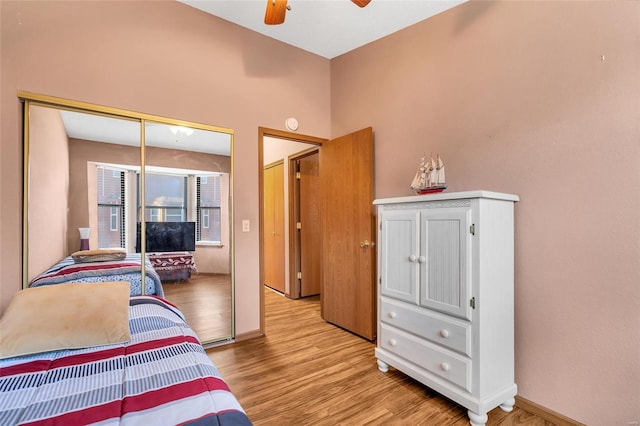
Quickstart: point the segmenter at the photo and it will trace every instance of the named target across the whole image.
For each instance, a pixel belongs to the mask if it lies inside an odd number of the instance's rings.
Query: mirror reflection
[[[132,295],[144,293],[161,295],[179,307],[204,345],[233,338],[233,318],[230,209],[231,157],[232,134],[207,129],[202,125],[186,126],[166,122],[130,119],[28,102],[25,138],[27,198],[25,241],[25,285],[45,285],[62,282],[130,281]],[[81,254],[94,256],[81,261],[77,252],[82,249]],[[112,254],[119,259],[96,259]],[[142,280],[141,258],[146,266]]]
[[[185,315],[189,324],[203,341],[210,341],[222,335],[231,335],[231,270],[229,196],[231,165],[231,135],[186,127],[153,122],[145,122],[145,183],[144,206],[139,209],[144,212],[146,251],[152,264],[162,280],[166,298],[179,307]]]

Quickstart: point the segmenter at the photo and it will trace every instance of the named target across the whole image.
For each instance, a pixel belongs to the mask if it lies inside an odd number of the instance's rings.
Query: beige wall
[[[439,153],[446,163],[448,191],[483,189],[519,194],[521,201],[516,204],[515,314],[516,318],[516,380],[521,396],[590,425],[621,425],[640,420],[640,75],[640,2],[495,2],[484,1],[468,3],[332,61],[332,138],[369,125],[374,126],[376,197],[410,195],[409,184],[422,154]]]
[[[516,206],[516,376],[520,396],[591,425],[624,425],[640,418],[640,223],[637,215],[640,210],[640,78],[640,2],[471,2],[329,62],[174,2],[1,2],[1,120],[0,296],[3,308],[20,284],[21,162],[19,89],[227,127],[235,130],[234,175],[237,326],[238,334],[259,328],[257,126],[283,129],[284,118],[295,114],[303,133],[319,137],[338,136],[369,125],[374,127],[376,156],[376,197],[405,195],[415,167],[422,153],[440,153],[447,165],[448,191],[483,189],[516,193],[522,198]],[[251,220],[251,233],[240,232],[242,219]]]

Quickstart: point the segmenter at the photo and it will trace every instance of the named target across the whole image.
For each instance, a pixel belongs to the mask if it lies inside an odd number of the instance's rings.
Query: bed
[[[164,299],[156,296],[128,296],[126,284],[119,282],[125,297],[123,310],[128,323],[129,341],[85,348],[57,350],[0,359],[0,424],[51,425],[55,424],[148,425],[175,425],[180,424],[234,426],[252,425],[250,421],[213,364],[179,310]],[[12,308],[13,302],[3,315],[3,324],[9,326],[12,313],[22,313],[24,306]],[[109,283],[93,286],[74,284],[65,285],[85,288],[106,287]],[[114,293],[114,289],[105,289],[100,297],[109,297]],[[96,305],[90,308],[94,311],[100,311],[95,297],[87,300]],[[95,313],[91,316],[97,323],[104,324],[102,320]],[[21,326],[26,318],[20,318],[14,321]],[[22,293],[40,289],[26,289],[18,293]],[[93,325],[82,323],[83,328]],[[2,340],[2,350],[7,347]],[[5,358],[7,351],[0,353]]]
[[[141,253],[127,253],[123,259],[91,261],[90,257],[81,262],[77,262],[72,255],[61,260],[47,270],[40,274],[30,282],[29,287],[35,287],[54,284],[79,282],[88,283],[115,281],[125,281],[131,284],[131,296],[141,295],[142,280],[141,275]],[[145,294],[160,296],[164,295],[160,278],[147,257],[145,257]]]
[[[185,251],[180,252],[147,253],[147,255],[153,267],[158,274],[162,282],[175,281],[185,281],[191,278],[192,273],[197,273],[197,269],[194,257],[192,253]]]

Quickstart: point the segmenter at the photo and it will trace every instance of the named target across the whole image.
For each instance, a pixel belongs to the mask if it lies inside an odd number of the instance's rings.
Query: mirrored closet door
[[[232,206],[231,197],[233,132],[227,129],[40,95],[19,93],[24,105],[24,137],[25,169],[23,269],[24,287],[64,282],[127,281],[132,282],[132,294],[160,294],[179,307],[204,345],[211,345],[234,339],[233,311]],[[72,255],[82,249],[91,251],[87,261]]]

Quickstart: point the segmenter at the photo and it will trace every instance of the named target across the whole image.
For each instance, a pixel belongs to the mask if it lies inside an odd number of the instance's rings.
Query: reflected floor
[[[213,274],[199,273],[193,275],[189,280],[162,282],[165,298],[178,307],[184,314],[188,323],[198,336],[201,342],[207,342],[231,337],[231,295],[230,274]]]

